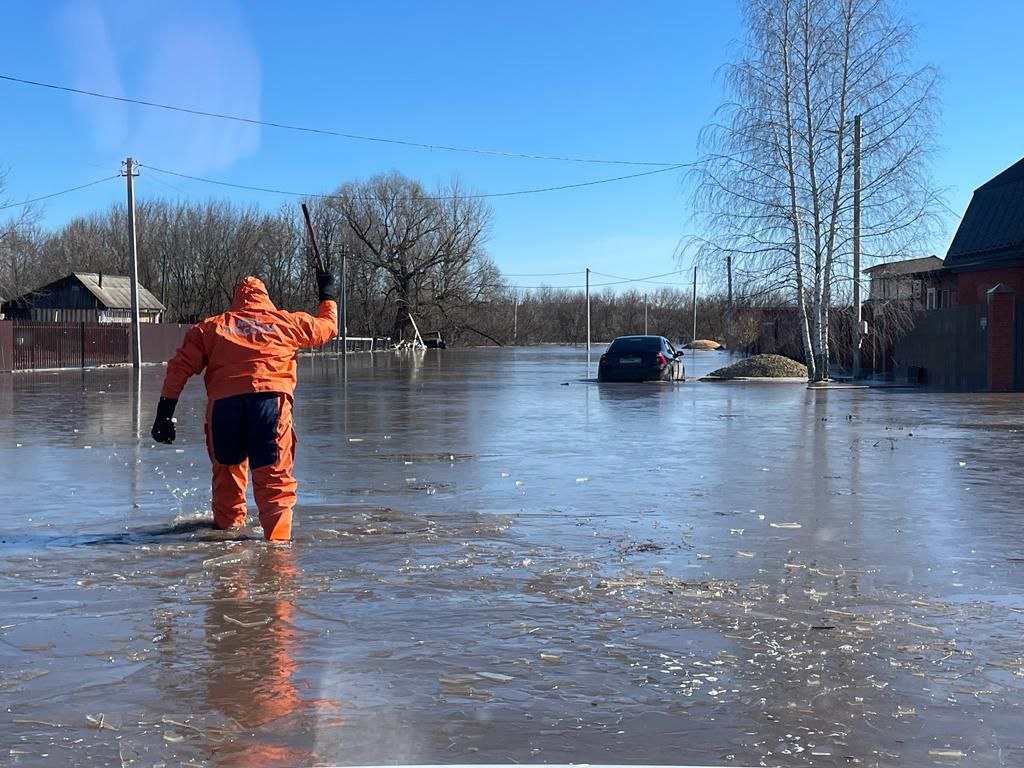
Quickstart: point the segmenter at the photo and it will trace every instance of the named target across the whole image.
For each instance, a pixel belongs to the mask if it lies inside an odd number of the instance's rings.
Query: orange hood
[[[235,287],[232,301],[230,307],[230,311],[277,310],[270,298],[264,283],[258,278],[250,276],[241,280]]]

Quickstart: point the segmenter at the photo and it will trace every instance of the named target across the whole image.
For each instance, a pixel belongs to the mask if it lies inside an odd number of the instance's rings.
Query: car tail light
[[[655,360],[657,365],[662,366],[666,365],[668,361],[666,357],[660,351],[656,356]]]
[[[599,364],[603,364],[607,362],[607,356],[606,354],[602,354],[599,359]]]

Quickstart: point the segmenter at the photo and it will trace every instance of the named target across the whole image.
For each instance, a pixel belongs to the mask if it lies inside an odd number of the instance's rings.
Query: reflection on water
[[[192,385],[179,406],[178,442],[170,448],[145,440],[163,370],[109,370],[0,377],[0,596],[5,608],[0,624],[0,763],[18,765],[259,765],[413,762],[624,762],[787,765],[928,764],[935,754],[963,753],[963,765],[1024,764],[1015,730],[1022,714],[1024,538],[1013,501],[1023,489],[1020,397],[855,390],[810,391],[790,384],[601,384],[587,380],[584,349],[548,348],[358,355],[343,369],[335,357],[304,359],[296,399],[299,493],[294,545],[267,546],[252,527],[239,534],[209,528],[209,469],[202,436],[203,393]],[[724,364],[722,353],[686,353],[687,374],[698,375]]]

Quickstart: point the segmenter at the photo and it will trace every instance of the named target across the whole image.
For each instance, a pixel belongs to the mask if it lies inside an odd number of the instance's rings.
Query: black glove
[[[157,443],[172,444],[176,437],[176,430],[173,415],[178,401],[175,399],[160,397],[155,420],[151,432],[151,436]]]
[[[316,280],[318,291],[319,301],[337,301],[334,276],[331,272],[317,269],[316,274]]]

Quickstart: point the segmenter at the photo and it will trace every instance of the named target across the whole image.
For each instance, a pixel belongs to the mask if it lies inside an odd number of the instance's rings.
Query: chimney
[[[101,270],[98,274],[98,287],[102,289],[103,285],[103,274]]]

